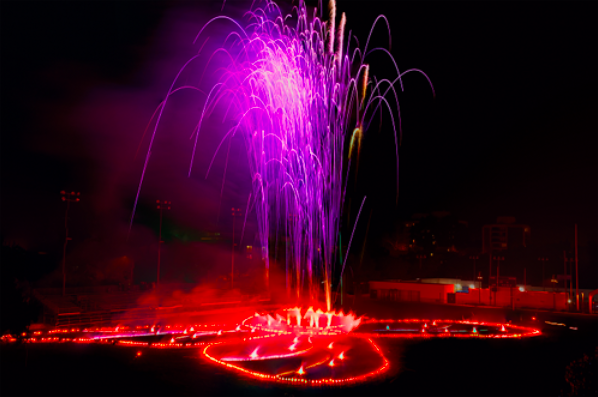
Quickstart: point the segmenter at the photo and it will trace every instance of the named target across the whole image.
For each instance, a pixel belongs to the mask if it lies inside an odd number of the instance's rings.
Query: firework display
[[[388,115],[395,140],[397,198],[398,194],[398,151],[401,128],[397,90],[403,90],[402,76],[410,72],[421,73],[431,83],[427,76],[418,69],[400,71],[390,52],[390,28],[388,34],[389,48],[370,48],[371,33],[380,22],[389,23],[383,15],[376,18],[364,47],[360,48],[351,32],[346,33],[347,18],[343,12],[337,25],[336,4],[333,0],[328,4],[328,15],[323,19],[321,5],[310,13],[302,0],[286,15],[274,1],[266,0],[253,6],[239,22],[225,15],[213,18],[200,30],[195,40],[204,48],[210,27],[217,21],[229,23],[232,28],[221,46],[208,57],[207,70],[216,55],[226,57],[226,65],[212,71],[215,81],[205,93],[198,122],[192,137],[193,146],[188,175],[192,172],[196,150],[203,134],[202,127],[211,118],[222,117],[219,142],[208,168],[209,173],[216,157],[227,141],[238,135],[246,150],[252,188],[245,215],[254,207],[265,270],[265,287],[269,287],[270,249],[285,241],[286,277],[285,286],[289,297],[309,299],[317,308],[289,307],[255,314],[238,323],[220,324],[125,324],[113,327],[59,328],[19,336],[5,335],[2,340],[8,344],[20,340],[30,343],[109,343],[137,348],[196,349],[206,360],[241,374],[262,380],[312,386],[349,384],[368,380],[385,372],[391,365],[374,339],[387,337],[424,338],[519,338],[539,335],[540,331],[515,325],[446,320],[375,320],[335,311],[333,288],[342,276],[355,229],[366,198],[362,198],[345,253],[341,252],[340,239],[341,217],[351,169],[357,169],[362,140],[374,116]],[[179,78],[195,60],[205,56],[201,49],[180,70],[149,124],[153,129],[133,210],[134,214],[158,127],[170,96],[182,90],[204,91],[199,87],[180,82]],[[383,52],[397,71],[391,79],[378,79],[370,74],[367,58],[371,52]]]
[[[212,56],[221,53],[228,59],[227,66],[214,72],[217,78],[207,94],[193,138],[193,149],[189,171],[190,176],[198,143],[204,122],[219,110],[225,115],[221,125],[227,125],[208,169],[208,174],[215,158],[227,140],[241,135],[247,153],[252,189],[249,203],[257,215],[258,231],[265,268],[265,285],[269,286],[270,246],[286,238],[286,288],[299,298],[304,290],[310,299],[317,301],[321,286],[328,311],[332,308],[332,288],[343,273],[347,255],[340,252],[338,244],[341,215],[352,161],[358,161],[362,138],[375,114],[387,113],[394,133],[397,168],[397,198],[398,194],[398,151],[400,128],[399,104],[395,84],[403,90],[402,77],[410,72],[424,73],[417,69],[400,71],[388,49],[370,48],[369,36],[364,48],[351,47],[357,40],[346,30],[347,18],[343,12],[337,25],[335,0],[329,2],[327,20],[322,19],[321,7],[310,14],[302,1],[286,16],[275,2],[267,0],[249,10],[240,23],[226,16],[213,17],[198,33],[196,41],[202,42],[213,23],[220,20],[229,21],[232,28],[222,45]],[[386,53],[397,71],[391,80],[370,78],[370,67],[366,62],[369,54],[378,51]],[[182,84],[177,80],[190,63],[202,55],[201,51],[186,63],[175,79],[166,98],[155,112],[156,120],[139,187],[140,191],[157,128],[168,98],[178,90],[199,88]],[[383,21],[388,23],[382,14],[373,24],[372,30]],[[365,201],[364,196],[354,226]],[[351,247],[352,233],[347,250]]]

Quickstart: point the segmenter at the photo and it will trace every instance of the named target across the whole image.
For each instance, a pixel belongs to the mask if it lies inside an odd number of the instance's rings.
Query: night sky
[[[573,240],[573,225],[578,222],[581,244],[597,240],[597,140],[598,2],[527,2],[340,1],[337,8],[347,13],[347,29],[352,29],[363,46],[377,14],[386,14],[391,26],[393,55],[400,69],[418,68],[426,72],[434,84],[436,98],[423,77],[414,74],[404,77],[405,92],[400,94],[403,138],[400,150],[400,197],[396,207],[394,141],[387,116],[380,130],[375,123],[365,138],[355,201],[367,194],[366,213],[373,209],[372,228],[381,234],[396,220],[431,211],[446,210],[469,222],[472,236],[479,239],[482,224],[495,222],[497,216],[510,215],[531,226],[533,239],[547,245]],[[219,13],[222,2],[84,1],[33,2],[3,1],[1,6],[1,234],[5,242],[13,242],[33,250],[60,252],[64,235],[64,207],[59,193],[62,189],[81,191],[82,199],[71,212],[73,244],[92,239],[106,243],[125,240],[147,140],[141,146],[141,155],[134,157],[146,125],[182,64],[199,49],[191,43],[206,19]],[[206,181],[203,177],[220,135],[206,133],[191,180],[185,176],[190,154],[188,138],[193,126],[185,112],[197,112],[201,103],[182,96],[157,141],[142,194],[135,232],[140,239],[154,237],[152,200],[160,198],[174,201],[171,217],[186,233],[230,229],[229,206],[244,207],[250,189],[240,142],[230,150],[234,159],[221,206],[218,202],[222,178],[222,160]],[[372,75],[394,77],[389,59],[372,56]],[[372,44],[387,46],[387,30],[382,23],[372,36]],[[238,13],[251,2],[227,2],[224,12]]]

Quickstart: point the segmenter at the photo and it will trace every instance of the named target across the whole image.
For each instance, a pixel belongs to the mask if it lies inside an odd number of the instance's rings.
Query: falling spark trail
[[[342,279],[342,275],[343,275],[346,263],[350,249],[355,230],[357,226],[358,221],[366,199],[366,197],[363,198],[363,199],[359,210],[355,221],[353,230],[350,238],[348,248],[347,246],[347,251],[345,254],[345,259],[341,270],[341,274],[340,278]],[[337,293],[336,295],[338,295],[338,291],[340,287],[340,282],[337,288]]]
[[[274,0],[256,0],[240,21],[223,15],[212,18],[202,27],[195,38],[193,44],[217,21],[231,23],[233,28],[224,41],[209,57],[207,66],[222,55],[225,64],[209,91],[186,85],[174,87],[180,75],[199,56],[208,39],[204,40],[199,53],[187,61],[176,76],[163,102],[159,105],[150,122],[156,117],[131,217],[132,224],[156,133],[169,97],[178,90],[195,89],[205,96],[198,123],[192,135],[193,145],[188,172],[190,178],[202,126],[220,108],[225,110],[221,124],[228,124],[207,169],[206,178],[225,140],[230,138],[221,190],[222,200],[232,137],[240,134],[245,146],[252,189],[248,199],[241,238],[242,243],[251,200],[255,203],[259,243],[265,270],[265,286],[269,288],[270,255],[277,259],[279,241],[285,244],[287,292],[307,290],[313,300],[323,282],[327,309],[331,310],[336,260],[343,257],[340,277],[344,272],[349,251],[364,203],[364,197],[352,230],[347,252],[342,253],[339,247],[341,220],[353,156],[356,171],[359,163],[361,142],[376,114],[388,109],[395,140],[397,199],[399,163],[398,152],[401,130],[400,107],[394,84],[399,83],[400,91],[404,92],[403,77],[408,72],[422,73],[431,85],[429,78],[417,68],[401,73],[390,52],[391,38],[389,22],[383,14],[375,20],[362,51],[356,37],[346,31],[348,19],[343,12],[337,25],[335,0],[328,0],[328,21],[322,21],[323,9],[321,5],[310,16],[303,0],[285,16]],[[378,80],[370,77],[370,66],[365,62],[370,53],[380,51],[389,56],[396,72],[395,78]],[[388,49],[377,47],[369,50],[372,33],[380,20],[388,27]],[[320,321],[312,316],[309,322]],[[200,77],[208,70],[206,65]]]
[[[250,193],[247,200],[246,208],[243,226],[240,240],[239,245],[240,246],[241,246],[244,234],[247,217],[249,210],[250,203],[252,194]]]

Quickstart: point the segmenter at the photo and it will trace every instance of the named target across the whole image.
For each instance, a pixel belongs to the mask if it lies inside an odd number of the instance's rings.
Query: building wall
[[[370,288],[371,296],[379,299],[400,300],[405,300],[429,302],[447,303],[447,293],[454,293],[454,284],[438,284],[393,282],[385,281],[370,281]],[[374,294],[372,291],[376,291]],[[417,295],[418,299],[415,298]]]
[[[533,308],[551,310],[564,311],[568,309],[567,294],[541,291],[526,291],[522,292],[518,289],[514,288],[499,288],[496,294],[496,303],[494,293],[492,293],[492,306],[509,307],[513,307],[513,300],[515,308]],[[488,289],[469,289],[469,293],[456,293],[456,304],[475,304],[490,305]]]
[[[455,294],[455,304],[480,305],[506,307],[513,307],[513,302],[515,308],[531,308],[548,310],[565,311],[569,309],[567,293],[540,291],[521,291],[517,288],[499,288],[495,295],[493,291],[490,300],[489,289],[470,288],[468,293],[455,293],[455,284],[437,284],[382,281],[370,281],[370,296],[376,299],[396,301],[415,301],[439,303],[447,303],[447,294]]]

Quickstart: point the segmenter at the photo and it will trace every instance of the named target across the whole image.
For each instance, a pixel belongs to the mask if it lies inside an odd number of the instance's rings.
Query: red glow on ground
[[[538,329],[518,325],[459,320],[400,319],[396,320],[356,319],[352,316],[310,309],[305,312],[298,308],[281,310],[285,315],[256,314],[247,318],[240,324],[180,324],[133,326],[92,327],[81,330],[75,328],[38,331],[15,336],[8,334],[2,336],[0,340],[5,343],[13,343],[20,340],[26,343],[82,343],[111,344],[141,348],[180,349],[201,349],[202,355],[211,362],[253,378],[290,384],[317,386],[324,385],[344,385],[368,380],[381,374],[389,368],[390,364],[372,338],[384,337],[401,338],[521,338],[541,335]],[[264,365],[256,364],[268,360],[278,360]],[[351,357],[346,361],[345,353],[351,349]],[[142,351],[138,350],[135,357],[141,357]]]
[[[435,329],[425,328],[425,326],[429,320],[416,319],[384,320],[368,319],[361,322],[362,326],[353,334],[357,336],[378,337],[407,338],[431,338],[435,337],[480,338],[517,338],[538,336],[542,333],[537,329],[518,325],[461,320],[435,320],[437,325]],[[409,328],[411,325],[422,324],[424,325],[419,332]],[[375,329],[376,324],[383,324],[387,327],[383,329]],[[395,328],[390,328],[391,324],[396,324]]]
[[[310,365],[302,365],[297,369],[293,371],[288,371],[278,374],[260,372],[238,364],[233,364],[217,358],[211,351],[212,348],[222,347],[226,347],[226,343],[222,343],[218,342],[207,345],[203,350],[203,355],[213,362],[217,363],[246,375],[257,379],[290,384],[299,384],[315,386],[324,385],[342,385],[360,382],[367,380],[382,373],[389,367],[389,363],[382,353],[380,349],[371,339],[367,339],[367,343],[364,347],[369,346],[372,352],[379,357],[380,366],[367,372],[346,377],[340,377],[336,378],[325,374],[317,373],[322,371],[315,372],[308,377],[307,369],[321,366],[326,364],[326,367],[335,367],[334,359],[327,352],[322,360],[317,361]],[[326,352],[327,344],[320,344],[319,350],[316,353]],[[361,371],[357,364],[353,369],[353,373]],[[274,339],[280,338],[281,336],[274,335]],[[302,377],[294,377],[292,374],[300,375]],[[319,378],[316,376],[324,376]]]

